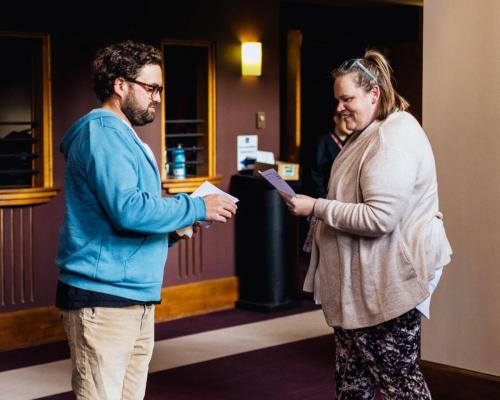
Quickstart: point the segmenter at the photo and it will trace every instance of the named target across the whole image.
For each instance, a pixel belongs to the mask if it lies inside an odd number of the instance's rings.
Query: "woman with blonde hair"
[[[430,297],[440,278],[443,266],[449,263],[451,252],[438,206],[437,183],[434,156],[426,135],[417,121],[405,110],[409,103],[394,90],[390,65],[384,56],[376,50],[368,50],[363,57],[347,61],[333,71],[334,93],[338,103],[337,110],[353,133],[332,166],[327,199],[315,199],[301,194],[293,197],[281,194],[293,214],[300,216],[315,216],[319,221],[314,231],[311,261],[303,290],[314,292],[315,299],[321,303],[328,324],[334,328],[336,347],[336,383],[338,399],[372,399],[377,387],[386,399],[431,399],[430,393],[419,367],[420,331],[420,314],[429,317]]]

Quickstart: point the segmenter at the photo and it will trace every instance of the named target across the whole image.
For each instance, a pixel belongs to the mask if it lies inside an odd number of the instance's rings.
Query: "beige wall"
[[[431,140],[437,161],[441,206],[445,214],[445,226],[454,251],[453,261],[445,270],[442,281],[433,299],[431,321],[424,321],[422,359],[500,376],[500,23],[500,0],[426,0],[424,7],[423,94],[423,125]]]

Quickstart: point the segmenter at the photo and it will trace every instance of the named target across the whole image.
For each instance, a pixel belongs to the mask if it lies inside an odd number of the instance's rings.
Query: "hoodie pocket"
[[[163,234],[156,234],[148,236],[137,250],[125,262],[125,266],[124,271],[125,275],[124,280],[129,283],[140,284],[161,283],[163,280],[163,274],[167,253],[167,237]]]
[[[95,275],[95,279],[99,281],[113,283],[123,282],[125,278],[125,269],[127,260],[135,255],[141,248],[146,240],[145,236],[126,236],[106,235],[102,241],[100,256],[96,266]]]

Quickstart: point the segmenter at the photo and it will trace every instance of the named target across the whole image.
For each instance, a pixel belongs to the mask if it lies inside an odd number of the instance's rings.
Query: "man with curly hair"
[[[60,146],[66,161],[65,185],[66,211],[60,232],[59,247],[56,263],[60,270],[56,302],[62,313],[72,359],[72,386],[77,399],[142,399],[145,392],[148,368],[154,346],[154,305],[161,302],[160,295],[168,247],[179,239],[174,231],[201,221],[226,222],[236,212],[236,205],[223,196],[216,194],[194,199],[184,194],[162,199],[160,176],[152,150],[140,140],[133,127],[148,124],[154,120],[157,106],[161,103],[162,86],[161,53],[157,48],[141,43],[128,41],[108,46],[98,51],[92,63],[95,91],[102,104],[78,120],[65,135]]]

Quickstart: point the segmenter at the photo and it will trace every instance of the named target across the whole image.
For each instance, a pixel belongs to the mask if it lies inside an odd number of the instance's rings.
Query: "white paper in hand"
[[[202,197],[207,195],[216,194],[223,195],[225,196],[235,203],[236,203],[240,200],[239,199],[223,191],[214,185],[207,181],[205,181],[202,185],[195,190],[190,196],[194,198],[195,197]]]
[[[187,226],[189,227],[186,227],[176,230],[176,233],[181,237],[188,236],[186,237],[191,238],[194,232],[192,226]]]
[[[197,197],[201,197],[213,194],[217,194],[225,196],[236,204],[239,200],[239,199],[223,191],[214,185],[207,181],[206,181],[196,189],[196,190],[189,196],[193,198]],[[179,236],[186,236],[191,237],[193,234],[192,226],[182,228],[176,231]],[[200,221],[200,223],[203,227],[208,228],[211,224],[211,222]]]
[[[275,169],[269,169],[262,172],[258,171],[260,175],[264,178],[274,187],[278,190],[287,194],[291,196],[295,196],[296,194],[293,189],[289,186],[287,182],[283,180],[281,176],[277,172]]]

